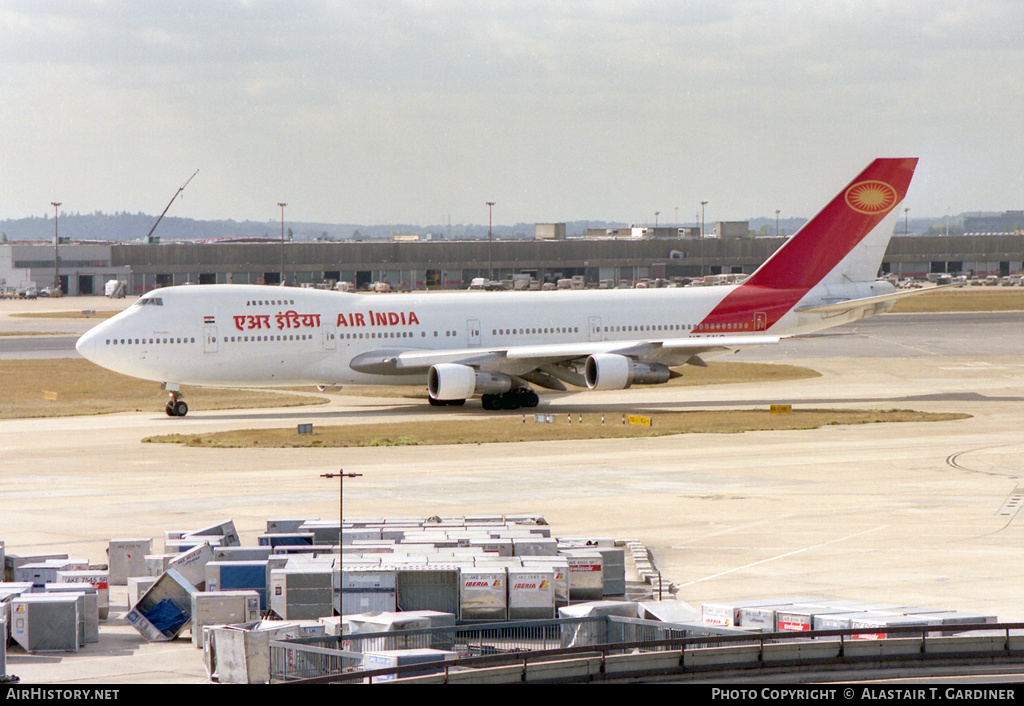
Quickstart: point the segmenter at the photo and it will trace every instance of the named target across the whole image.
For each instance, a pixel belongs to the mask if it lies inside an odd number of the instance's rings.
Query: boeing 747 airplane
[[[171,396],[165,408],[170,417],[188,414],[180,385],[235,387],[366,384],[426,385],[432,406],[459,405],[478,395],[485,410],[537,407],[539,397],[532,386],[565,391],[566,385],[593,390],[625,389],[634,384],[660,384],[680,375],[682,365],[704,365],[704,358],[840,325],[891,309],[898,295],[891,284],[875,279],[917,163],[915,158],[876,159],[740,285],[725,286],[601,291],[412,293],[378,296],[254,285],[206,285],[169,287],[148,292],[125,311],[85,333],[75,347],[84,358],[116,372],[162,383]]]

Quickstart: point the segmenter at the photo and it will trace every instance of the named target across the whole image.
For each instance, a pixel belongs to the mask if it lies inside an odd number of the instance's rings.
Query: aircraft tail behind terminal
[[[914,158],[881,158],[874,161],[752,274],[748,279],[721,302],[701,324],[708,325],[718,324],[757,308],[765,313],[764,328],[769,328],[796,307],[813,289],[827,296],[829,289],[837,290],[847,285],[872,282],[876,279],[886,248],[891,237],[898,204],[904,199],[918,160]],[[839,298],[854,298],[847,294]]]

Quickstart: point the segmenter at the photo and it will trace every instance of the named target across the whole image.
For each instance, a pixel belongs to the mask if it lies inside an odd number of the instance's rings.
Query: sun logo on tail
[[[864,181],[853,185],[846,190],[845,197],[846,203],[853,209],[859,212],[872,215],[883,213],[889,210],[896,204],[898,197],[894,188],[885,182],[877,181]]]

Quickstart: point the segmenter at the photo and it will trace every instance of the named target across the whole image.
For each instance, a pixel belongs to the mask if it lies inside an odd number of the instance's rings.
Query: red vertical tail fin
[[[873,281],[876,277],[893,228],[897,205],[904,199],[918,160],[914,158],[880,158],[873,162],[766,261],[742,284],[725,297],[701,323],[697,330],[712,329],[723,324],[739,324],[741,328],[748,326],[752,311],[762,317],[757,330],[769,328],[796,305],[811,289],[820,284],[842,284]]]
[[[765,262],[746,282],[750,286],[808,290],[820,282],[875,231],[905,197],[918,160],[914,158],[880,158],[873,162],[823,209]],[[878,267],[878,263],[865,279],[875,279]],[[887,244],[891,231],[878,234]]]

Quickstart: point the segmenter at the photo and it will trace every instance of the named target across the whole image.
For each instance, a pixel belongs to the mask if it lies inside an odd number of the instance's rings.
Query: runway
[[[141,442],[148,434],[425,418],[454,413],[467,422],[490,415],[473,403],[460,410],[430,408],[425,402],[331,395],[330,405],[296,410],[193,411],[184,419],[167,418],[155,387],[152,412],[62,419],[0,421],[2,539],[9,553],[64,552],[100,563],[110,537],[152,537],[160,548],[165,531],[198,527],[232,518],[245,543],[254,543],[269,517],[337,517],[338,485],[318,476],[342,468],[363,476],[345,483],[345,516],[445,516],[528,512],[544,515],[557,535],[638,539],[647,545],[676,599],[698,606],[702,601],[773,596],[812,596],[993,613],[1003,620],[1024,620],[1019,588],[1024,582],[1024,522],[1011,502],[1024,474],[1024,312],[1005,315],[882,315],[838,330],[844,335],[798,340],[733,356],[731,360],[773,360],[814,368],[822,377],[787,383],[644,389],[543,397],[542,410],[562,414],[761,406],[775,402],[807,406],[894,408],[968,412],[973,418],[956,422],[838,426],[814,430],[678,436],[634,440],[344,449],[210,450]],[[198,651],[182,647],[196,664],[174,678],[190,680],[203,675]],[[138,653],[158,654],[150,645]]]

